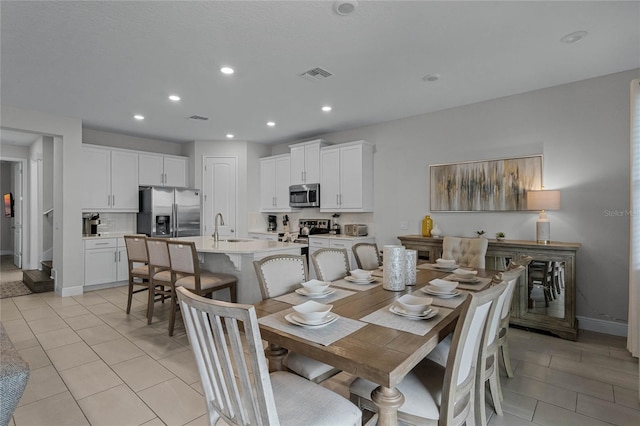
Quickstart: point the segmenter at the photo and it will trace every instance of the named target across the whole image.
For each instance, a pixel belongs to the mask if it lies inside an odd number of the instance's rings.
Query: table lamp
[[[549,244],[551,240],[550,235],[550,222],[545,211],[546,210],[560,210],[560,191],[556,190],[529,190],[526,196],[528,210],[539,210],[539,216],[536,225],[536,242],[542,244]]]

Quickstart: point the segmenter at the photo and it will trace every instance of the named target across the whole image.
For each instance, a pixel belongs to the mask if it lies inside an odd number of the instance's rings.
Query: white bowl
[[[310,294],[320,294],[326,292],[326,291],[330,284],[329,282],[322,281],[315,279],[302,283],[302,285]]]
[[[434,299],[426,297],[421,297],[405,294],[395,301],[406,311],[410,313],[419,314],[424,312],[428,309]]]
[[[458,282],[451,281],[440,279],[435,279],[430,281],[429,280],[429,284],[439,291],[447,292],[451,292],[452,291],[458,286]]]
[[[357,269],[355,270],[351,270],[350,273],[353,278],[359,280],[365,280],[371,278],[371,271],[361,269]]]
[[[322,320],[331,310],[333,306],[319,303],[312,300],[303,303],[299,305],[294,305],[293,308],[303,320],[311,322],[318,321]]]
[[[446,259],[438,258],[437,260],[436,258],[436,263],[441,266],[454,266],[455,264],[455,260],[453,259]]]
[[[477,271],[465,269],[458,268],[453,271],[453,274],[457,277],[464,279],[469,279],[473,278],[477,275]]]

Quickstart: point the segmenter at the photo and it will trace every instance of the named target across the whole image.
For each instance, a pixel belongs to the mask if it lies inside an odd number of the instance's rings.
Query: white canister
[[[416,279],[417,257],[417,250],[405,249],[405,269],[406,267],[405,276],[405,285],[410,286],[416,285],[417,280]]]
[[[383,288],[387,290],[396,291],[402,291],[405,289],[406,273],[406,269],[405,250],[404,246],[398,245],[384,245],[384,258],[383,283]]]

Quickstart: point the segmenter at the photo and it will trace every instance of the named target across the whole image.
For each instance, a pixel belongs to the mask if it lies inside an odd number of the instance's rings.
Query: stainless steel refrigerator
[[[197,236],[201,235],[200,223],[201,207],[201,198],[200,191],[196,189],[191,189],[156,187],[141,187],[139,191],[139,212],[137,216],[137,232],[153,237],[178,237]]]

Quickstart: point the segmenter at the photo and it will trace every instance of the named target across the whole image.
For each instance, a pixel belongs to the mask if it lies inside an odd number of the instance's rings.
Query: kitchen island
[[[253,264],[253,260],[258,260],[271,255],[280,254],[286,254],[301,255],[301,249],[307,246],[302,244],[252,239],[222,239],[217,242],[211,236],[199,236],[195,237],[188,237],[174,238],[174,240],[189,241],[194,242],[200,259],[200,268],[214,272],[228,273],[237,277],[238,281],[237,287],[238,303],[252,304],[262,300],[261,292]],[[214,298],[219,298],[228,301],[227,290],[221,290],[220,295],[214,294]]]

